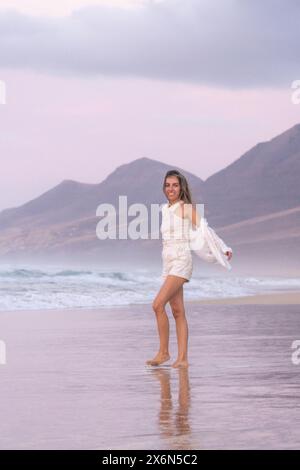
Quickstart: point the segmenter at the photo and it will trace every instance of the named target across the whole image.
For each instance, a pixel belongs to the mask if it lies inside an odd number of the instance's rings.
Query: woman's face
[[[169,176],[171,177],[167,177],[165,184],[165,193],[170,203],[172,203],[179,199],[180,189],[180,184],[178,178],[175,176]]]

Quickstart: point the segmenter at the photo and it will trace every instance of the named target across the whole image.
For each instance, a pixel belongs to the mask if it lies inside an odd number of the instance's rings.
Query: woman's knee
[[[180,318],[184,318],[185,316],[185,311],[183,306],[181,305],[171,305],[171,308],[173,316],[175,319]]]
[[[152,309],[153,309],[155,313],[160,313],[164,311],[165,306],[162,301],[161,301],[157,299],[155,299],[152,304]]]

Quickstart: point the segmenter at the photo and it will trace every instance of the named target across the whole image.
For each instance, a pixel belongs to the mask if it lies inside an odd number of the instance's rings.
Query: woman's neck
[[[177,199],[177,200],[171,203],[170,202],[168,203],[169,207],[175,204],[181,200],[179,199]]]

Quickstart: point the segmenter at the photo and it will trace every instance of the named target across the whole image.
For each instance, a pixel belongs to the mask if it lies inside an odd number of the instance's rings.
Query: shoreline
[[[236,304],[250,304],[273,305],[291,305],[300,304],[300,291],[276,291],[278,292],[256,294],[238,297],[215,298],[213,299],[191,300],[192,301],[185,300],[186,303],[197,304],[221,304],[225,305]]]
[[[247,305],[251,304],[256,305],[300,305],[300,291],[294,290],[296,291],[280,291],[269,293],[263,293],[237,297],[215,298],[191,300],[185,299],[185,304],[188,305],[210,305],[208,304],[217,305]],[[135,303],[123,305],[111,305],[87,307],[86,306],[80,307],[47,308],[25,309],[0,310],[0,314],[19,312],[33,312],[44,311],[51,312],[63,311],[67,312],[78,311],[76,312],[85,311],[92,311],[101,310],[105,311],[112,310],[120,310],[140,307],[140,308],[152,306],[150,302],[148,303]]]

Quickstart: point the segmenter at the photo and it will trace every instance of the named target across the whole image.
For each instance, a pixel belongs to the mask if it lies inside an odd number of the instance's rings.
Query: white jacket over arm
[[[214,263],[218,263],[229,270],[232,268],[227,258],[226,252],[228,251],[232,253],[232,249],[226,245],[224,241],[220,238],[212,228],[208,226],[207,220],[201,216],[199,224],[196,228],[191,228],[190,233],[190,247],[192,251],[202,259],[208,262]]]

